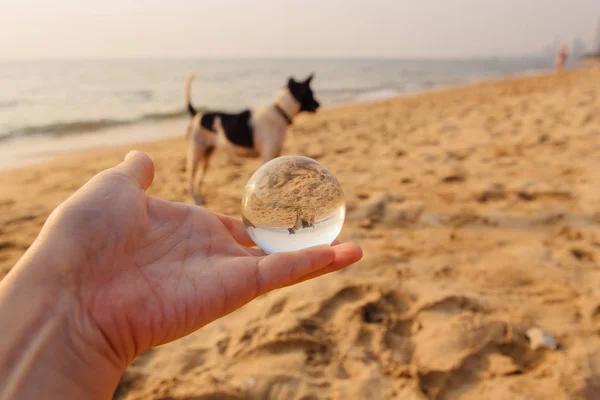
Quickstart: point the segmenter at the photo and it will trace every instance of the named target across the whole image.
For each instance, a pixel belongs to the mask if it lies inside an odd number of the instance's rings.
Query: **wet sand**
[[[353,267],[330,276],[262,296],[244,308],[179,341],[145,353],[132,363],[115,396],[120,399],[473,399],[600,399],[600,69],[590,69],[477,84],[397,99],[326,110],[314,116],[301,116],[291,129],[283,153],[314,157],[337,175],[346,195],[348,215],[341,239],[358,241],[365,251],[365,258]],[[32,242],[51,210],[94,174],[119,162],[131,146],[115,149],[93,150],[26,168],[0,171],[0,276],[4,275]],[[207,209],[238,216],[245,182],[260,165],[258,160],[236,159],[218,151],[205,182]],[[188,202],[183,127],[181,138],[136,146],[149,153],[156,163],[156,178],[149,194],[170,200]],[[535,327],[557,340],[558,348],[535,347],[526,332]]]

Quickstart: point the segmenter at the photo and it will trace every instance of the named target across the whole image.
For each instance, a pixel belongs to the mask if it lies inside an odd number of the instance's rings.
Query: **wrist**
[[[110,398],[125,367],[117,362],[114,354],[103,339],[102,335],[81,310],[77,303],[61,284],[60,269],[43,262],[51,259],[44,257],[45,250],[35,243],[30,250],[0,284],[0,325],[2,329],[2,339],[0,343],[0,399],[39,398]]]

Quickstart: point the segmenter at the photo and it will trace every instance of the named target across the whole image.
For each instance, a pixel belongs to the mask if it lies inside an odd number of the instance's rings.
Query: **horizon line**
[[[483,60],[527,58],[542,58],[548,55],[541,52],[539,53],[529,53],[517,54],[495,55],[451,56],[443,56],[439,57],[433,56],[327,56],[166,56],[162,57],[158,56],[117,56],[83,57],[14,57],[4,58],[0,57],[0,62],[29,61],[128,61],[141,60],[164,61],[193,61],[200,60],[204,61],[253,60],[394,60],[416,60],[439,61]]]

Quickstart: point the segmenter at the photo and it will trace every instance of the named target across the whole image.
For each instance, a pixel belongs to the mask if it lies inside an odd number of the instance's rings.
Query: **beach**
[[[243,308],[181,340],[146,352],[130,365],[114,397],[118,399],[427,399],[600,399],[600,70],[591,68],[483,82],[378,101],[327,108],[314,115],[301,115],[289,130],[283,153],[312,157],[334,172],[344,190],[348,214],[340,239],[358,242],[364,250],[364,260],[341,272],[264,295]],[[171,139],[97,149],[88,149],[23,168],[0,170],[0,278],[6,274],[32,242],[52,210],[99,171],[115,165],[133,148],[147,152],[156,163],[155,181],[147,193],[171,201],[190,202],[186,171],[185,123],[181,123],[181,135]],[[217,151],[203,187],[208,210],[239,217],[244,185],[261,160],[235,158]],[[559,347],[536,347],[527,333],[536,328],[555,339]]]

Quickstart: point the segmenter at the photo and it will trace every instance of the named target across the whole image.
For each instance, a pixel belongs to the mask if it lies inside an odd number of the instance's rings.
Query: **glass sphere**
[[[260,167],[251,177],[245,187],[242,203],[242,215],[247,231],[255,243],[265,252],[269,254],[279,252],[300,250],[313,246],[332,243],[340,233],[344,222],[346,209],[343,191],[336,177],[324,166],[311,158],[299,156],[285,156],[271,160]]]

